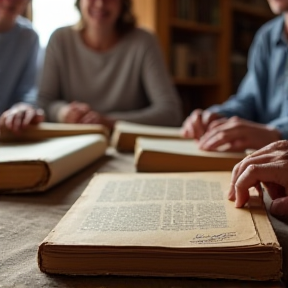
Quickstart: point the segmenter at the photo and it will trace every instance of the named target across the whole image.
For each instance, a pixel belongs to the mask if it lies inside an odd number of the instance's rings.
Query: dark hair
[[[115,27],[119,34],[123,34],[127,33],[135,28],[136,24],[136,19],[132,11],[132,4],[131,0],[121,0],[122,4],[121,11],[119,17],[116,22]],[[81,0],[76,0],[75,4],[81,15],[80,2]]]

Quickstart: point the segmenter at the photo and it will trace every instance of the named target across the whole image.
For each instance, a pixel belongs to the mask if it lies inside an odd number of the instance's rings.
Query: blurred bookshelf
[[[32,13],[32,2],[28,2],[26,8],[25,7],[23,14],[21,15],[27,18],[31,21],[33,20],[32,17],[33,16]]]
[[[269,19],[274,16],[273,15],[268,5],[267,1],[259,0],[261,1],[251,1],[243,0],[245,1],[238,0],[234,0],[232,4],[232,8],[234,12],[238,12],[242,14],[259,18],[263,18],[265,20]]]
[[[231,94],[235,93],[241,81],[245,75],[247,71],[247,59],[249,48],[253,40],[255,34],[260,27],[266,22],[273,18],[273,15],[268,5],[267,1],[259,0],[233,0],[231,9],[232,13],[232,23],[233,27],[231,41],[231,56],[230,60],[231,66]]]
[[[255,33],[259,27],[273,17],[266,0],[138,0],[133,0],[134,9],[139,25],[153,32],[158,36],[168,68],[174,83],[182,99],[185,114],[189,113],[196,108],[206,108],[212,104],[221,103],[237,90],[239,84],[246,72],[248,51]]]

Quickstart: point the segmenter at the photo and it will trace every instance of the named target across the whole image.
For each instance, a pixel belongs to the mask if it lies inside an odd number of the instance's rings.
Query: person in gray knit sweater
[[[46,50],[46,55],[41,83],[39,91],[39,106],[45,110],[47,119],[53,122],[76,123],[94,123],[103,124],[112,129],[116,120],[122,120],[145,124],[169,126],[177,126],[181,124],[182,117],[180,101],[175,91],[165,67],[156,38],[150,33],[135,27],[135,19],[131,12],[131,1],[125,0],[79,0],[75,2],[81,14],[81,21],[75,26],[64,27],[55,31],[52,35]]]

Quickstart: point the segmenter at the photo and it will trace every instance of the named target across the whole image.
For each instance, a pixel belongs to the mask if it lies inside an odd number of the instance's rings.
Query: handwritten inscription
[[[202,244],[207,244],[223,242],[231,241],[231,240],[236,238],[236,232],[225,232],[227,233],[211,234],[198,234],[189,242],[193,243]]]

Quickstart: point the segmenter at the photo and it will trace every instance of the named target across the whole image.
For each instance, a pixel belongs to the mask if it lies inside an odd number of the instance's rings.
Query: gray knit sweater
[[[156,38],[151,34],[141,29],[135,29],[124,37],[119,43],[108,51],[103,53],[98,53],[85,46],[79,32],[68,26],[55,31],[51,38],[47,47],[44,68],[39,93],[39,106],[45,110],[49,121],[57,122],[59,109],[72,101],[84,102],[90,105],[93,110],[111,117],[116,120],[123,120],[152,125],[177,126],[181,124],[182,116],[180,102],[166,70]]]

